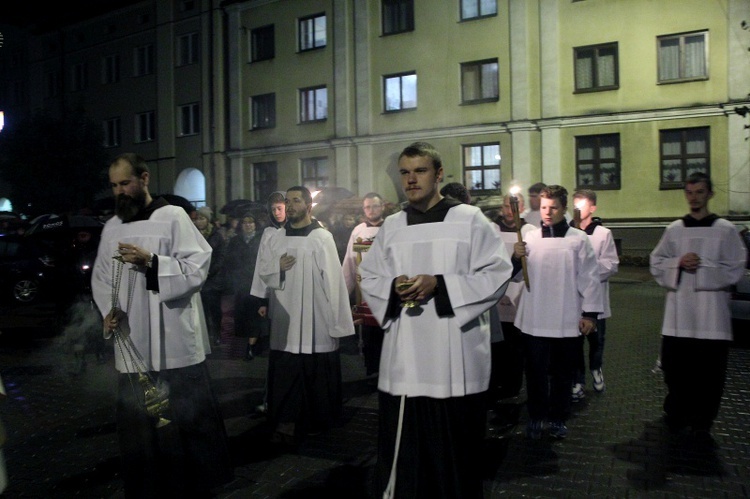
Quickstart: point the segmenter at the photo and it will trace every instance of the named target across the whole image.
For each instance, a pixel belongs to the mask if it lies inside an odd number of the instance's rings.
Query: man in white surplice
[[[684,191],[690,210],[689,214],[669,225],[650,257],[651,272],[658,284],[667,290],[663,323],[661,361],[668,392],[664,404],[666,422],[673,430],[682,430],[689,426],[699,438],[705,438],[718,413],[724,386],[729,346],[732,340],[730,306],[731,286],[741,279],[744,271],[747,251],[734,225],[708,211],[708,202],[713,197],[712,182],[706,174],[696,173],[687,178]]]
[[[152,198],[148,190],[150,175],[146,161],[136,154],[127,153],[115,158],[109,169],[109,182],[115,197],[116,213],[104,227],[92,275],[92,293],[104,319],[105,337],[118,330],[129,333],[129,338],[115,343],[115,366],[119,372],[116,422],[122,460],[122,472],[126,497],[143,497],[209,494],[211,488],[230,480],[231,472],[224,423],[213,391],[205,359],[210,347],[200,294],[200,290],[206,279],[212,255],[211,247],[195,226],[182,206],[172,206],[161,197]],[[169,409],[164,416],[171,421],[168,432],[157,430],[153,419],[144,409],[145,394],[139,383],[138,371],[143,371],[168,392]],[[123,262],[119,290],[114,255]],[[128,351],[129,340],[135,348],[133,358]],[[165,438],[169,434],[180,438]]]
[[[487,312],[501,297],[511,273],[510,259],[497,231],[478,208],[441,196],[437,188],[444,175],[440,155],[432,145],[420,141],[404,149],[398,161],[402,187],[409,203],[404,210],[387,218],[360,268],[363,295],[385,332],[379,372],[379,406],[380,416],[377,472],[380,490],[399,497],[482,497],[482,483],[478,459],[485,428],[486,412],[485,397],[490,375],[490,326]],[[401,307],[411,301],[416,302],[416,307]]]
[[[293,444],[307,433],[323,431],[335,424],[340,414],[342,402],[339,338],[355,334],[349,300],[333,236],[316,221],[311,218],[312,198],[309,190],[301,185],[287,189],[286,204],[287,224],[272,234],[258,258],[258,275],[272,291],[269,306],[271,326],[268,383],[268,414],[274,433],[271,441],[284,444]]]

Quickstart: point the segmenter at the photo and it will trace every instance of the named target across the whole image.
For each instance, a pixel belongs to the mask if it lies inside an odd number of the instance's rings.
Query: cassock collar
[[[125,223],[129,223],[131,222],[148,220],[150,216],[158,209],[171,204],[162,197],[160,197],[155,199],[148,205],[139,211],[133,219],[128,222],[122,222]]]
[[[596,217],[592,217],[591,222],[585,229],[581,229],[588,235],[592,235],[597,226],[603,226],[602,218]],[[569,222],[570,227],[574,227],[576,221],[572,220]]]
[[[690,214],[683,216],[683,222],[686,227],[708,227],[712,226],[715,221],[720,218],[715,214],[710,214],[703,218],[699,220],[693,218]]]
[[[285,225],[286,236],[303,237],[307,236],[314,230],[323,228],[318,221],[313,219],[311,223],[304,227],[300,228],[292,228],[289,224]]]
[[[425,212],[422,212],[409,205],[404,209],[407,215],[407,225],[413,225],[425,223],[431,223],[442,222],[450,209],[461,204],[461,202],[449,197],[444,197],[443,199]]]
[[[553,226],[548,226],[541,222],[542,237],[564,237],[566,233],[569,228],[568,222],[564,219]]]
[[[365,220],[366,227],[380,227],[383,223],[384,220],[382,218],[379,222],[374,224],[369,222],[370,221]]]

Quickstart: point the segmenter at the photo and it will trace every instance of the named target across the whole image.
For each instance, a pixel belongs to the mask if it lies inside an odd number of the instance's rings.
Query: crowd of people
[[[528,210],[522,193],[506,193],[498,210],[482,212],[460,184],[441,185],[444,175],[440,154],[430,143],[415,142],[400,152],[398,170],[406,202],[399,207],[373,191],[362,198],[361,213],[329,219],[314,215],[311,191],[300,185],[270,195],[265,210],[243,210],[221,225],[208,207],[188,213],[149,195],[149,170],[142,158],[129,153],[116,158],[108,171],[117,209],[102,233],[92,278],[92,293],[101,313],[104,335],[115,339],[115,364],[119,373],[117,413],[126,497],[141,497],[181,491],[206,495],[232,476],[225,431],[204,359],[229,327],[233,336],[248,339],[242,355],[252,361],[261,338],[268,341],[268,366],[264,402],[261,407],[271,427],[267,444],[290,450],[307,436],[326,431],[339,422],[342,406],[340,340],[358,334],[366,375],[378,391],[379,419],[376,482],[382,497],[482,497],[481,454],[489,410],[505,399],[519,397],[525,385],[528,439],[565,439],[572,404],[586,396],[588,371],[594,393],[604,394],[604,349],[607,318],[611,316],[608,281],[620,264],[612,235],[597,216],[597,193],[537,183],[527,189]],[[691,213],[669,226],[651,257],[651,273],[667,291],[661,358],[668,392],[664,407],[668,428],[706,438],[720,403],[731,335],[726,288],[740,279],[748,256],[732,224],[707,211],[712,189],[710,178],[697,174],[687,179],[685,193]],[[161,389],[167,395],[158,410],[143,410]]]

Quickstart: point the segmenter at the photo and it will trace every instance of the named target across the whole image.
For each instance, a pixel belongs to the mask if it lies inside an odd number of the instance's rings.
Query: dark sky
[[[135,0],[74,0],[68,1],[48,0],[44,1],[34,0],[0,0],[0,24],[9,24],[18,26],[33,27],[40,29],[49,29],[61,24],[80,21],[123,6],[139,2]]]

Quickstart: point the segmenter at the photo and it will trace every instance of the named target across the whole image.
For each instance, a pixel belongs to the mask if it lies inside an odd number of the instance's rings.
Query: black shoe
[[[248,361],[250,361],[254,359],[253,347],[252,346],[248,344],[246,350],[245,360]]]

